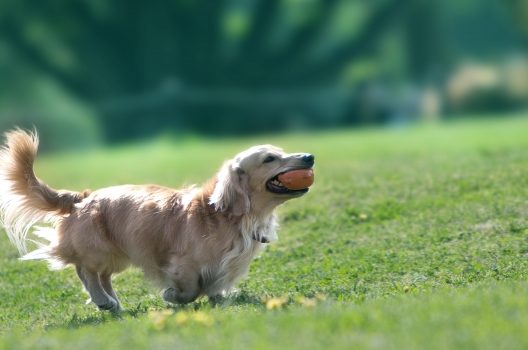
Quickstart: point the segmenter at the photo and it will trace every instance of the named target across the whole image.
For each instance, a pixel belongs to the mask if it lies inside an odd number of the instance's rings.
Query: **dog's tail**
[[[33,170],[33,166],[38,148],[38,137],[36,132],[27,132],[20,129],[16,129],[5,134],[6,142],[0,150],[0,222],[5,228],[10,240],[17,248],[21,254],[27,253],[25,241],[28,231],[36,222],[52,222],[60,216],[71,212],[74,204],[81,201],[86,195],[82,193],[52,189],[36,177]]]

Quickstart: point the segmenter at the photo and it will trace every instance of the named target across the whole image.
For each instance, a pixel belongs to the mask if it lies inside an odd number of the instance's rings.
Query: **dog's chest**
[[[247,247],[242,244],[236,244],[228,251],[214,264],[216,266],[210,266],[203,271],[202,275],[204,278],[204,289],[207,290],[206,294],[221,294],[229,291],[237,281],[247,273],[249,265],[257,253],[261,250],[263,245],[253,240]]]
[[[262,250],[265,245],[251,239],[245,242],[241,240],[234,243],[231,248],[222,255],[212,264],[202,269],[202,288],[203,294],[211,296],[218,295],[224,295],[232,289],[236,282],[247,274],[250,263],[258,253]]]
[[[264,237],[268,242],[276,239],[276,224],[275,217],[271,216],[264,222],[253,221],[247,222],[242,222],[238,238],[234,239],[229,249],[224,252],[213,264],[202,269],[202,277],[204,293],[208,295],[222,294],[229,291],[237,281],[247,273],[249,265],[254,258],[266,245],[261,242]]]

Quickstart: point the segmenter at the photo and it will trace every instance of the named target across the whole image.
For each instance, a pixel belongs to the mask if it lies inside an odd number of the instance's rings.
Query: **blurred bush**
[[[513,59],[498,65],[486,65],[473,63],[461,65],[449,78],[446,88],[446,100],[453,111],[460,112],[481,112],[502,111],[519,108],[525,106],[528,99],[528,59]]]

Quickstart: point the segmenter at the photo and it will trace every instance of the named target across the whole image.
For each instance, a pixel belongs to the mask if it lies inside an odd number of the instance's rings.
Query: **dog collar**
[[[254,235],[253,234],[253,239],[258,242],[265,244],[270,243],[268,239],[264,237],[260,237],[260,239],[258,238]]]

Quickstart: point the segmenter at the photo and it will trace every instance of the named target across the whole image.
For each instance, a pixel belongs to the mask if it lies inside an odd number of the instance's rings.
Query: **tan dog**
[[[273,209],[288,199],[303,196],[309,189],[289,190],[276,179],[278,175],[291,170],[311,168],[315,158],[309,154],[286,154],[281,149],[267,145],[253,147],[239,154],[233,159],[225,162],[218,174],[201,188],[193,187],[179,190],[153,185],[127,185],[104,188],[90,193],[82,193],[52,189],[35,177],[33,168],[38,146],[38,135],[16,130],[6,134],[7,141],[0,153],[0,207],[1,219],[10,239],[24,255],[22,259],[46,259],[52,268],[59,268],[72,264],[94,303],[102,310],[118,311],[121,307],[111,283],[111,275],[122,271],[131,264],[140,267],[147,277],[158,283],[163,289],[163,298],[170,303],[188,303],[203,295],[214,297],[222,295],[231,289],[237,280],[245,274],[252,259],[267,243],[276,239],[277,224]],[[38,222],[48,223],[48,227],[36,227],[33,234],[46,239],[51,242],[28,254],[25,243],[29,230]]]

